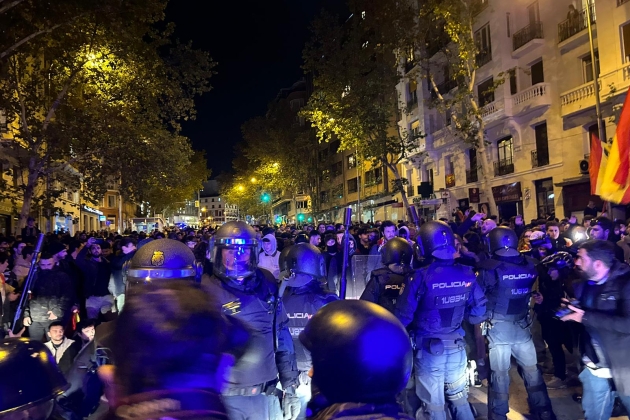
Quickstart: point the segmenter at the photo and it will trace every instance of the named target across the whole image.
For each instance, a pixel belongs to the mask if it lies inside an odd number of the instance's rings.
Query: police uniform
[[[473,414],[467,400],[467,378],[466,371],[467,361],[462,323],[468,311],[471,323],[482,321],[485,310],[485,298],[471,268],[454,263],[454,240],[453,233],[447,225],[441,222],[429,222],[421,227],[420,234],[425,256],[433,260],[429,265],[417,270],[398,303],[396,313],[401,322],[409,327],[416,343],[415,369],[416,391],[424,406],[423,414],[418,413],[416,418],[445,419],[445,395],[448,402],[452,419],[473,419]]]
[[[269,419],[267,395],[273,395],[279,378],[284,390],[298,387],[298,374],[292,338],[287,327],[288,317],[278,297],[278,285],[270,273],[255,267],[258,243],[255,231],[244,222],[228,222],[216,232],[213,262],[214,275],[210,276],[204,275],[202,280],[223,307],[225,313],[241,320],[252,332],[251,342],[246,352],[233,369],[228,387],[223,394],[230,418],[234,420]],[[241,256],[249,250],[252,259],[248,267],[235,267],[231,272],[226,267],[227,262],[222,259],[222,250],[232,250]]]
[[[511,355],[515,358],[520,367],[519,372],[525,381],[531,412],[542,419],[555,419],[542,374],[537,365],[536,353],[530,330],[531,321],[529,309],[532,288],[537,276],[537,272],[534,261],[530,257],[521,256],[516,249],[517,239],[515,233],[508,228],[500,227],[491,231],[489,235],[489,245],[492,258],[482,261],[479,265],[479,283],[485,291],[488,301],[486,318],[491,374],[489,396],[488,394],[489,415],[490,419],[505,419],[509,410],[509,370],[511,366]]]

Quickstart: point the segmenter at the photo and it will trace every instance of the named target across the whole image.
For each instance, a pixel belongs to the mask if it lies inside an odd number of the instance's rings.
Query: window
[[[337,184],[332,190],[332,194],[334,199],[342,199],[344,194],[343,191],[343,183],[339,183],[341,184]]]
[[[412,106],[418,103],[417,86],[417,82],[414,80],[410,80],[407,86],[408,86],[408,106]]]
[[[331,165],[331,173],[332,177],[335,177],[341,175],[343,170],[342,165],[342,160]]]
[[[445,170],[447,175],[454,174],[454,157],[455,156],[451,155],[445,158]]]
[[[304,201],[296,201],[296,209],[307,209],[308,207],[308,201],[306,200],[302,200]]]
[[[583,75],[584,79],[584,83],[588,83],[594,81],[593,73],[592,58],[590,54],[582,58]],[[599,77],[600,73],[600,64],[599,60],[598,51],[595,51],[595,61],[596,59],[595,65],[598,77]]]
[[[546,122],[541,124],[540,124],[535,127],[536,151],[536,157],[535,161],[536,167],[548,165],[549,163],[548,137],[547,130],[547,126]]]
[[[213,203],[215,201],[213,197],[212,200]]]
[[[320,182],[326,182],[330,181],[330,170],[323,170],[320,176]]]
[[[532,86],[537,84],[540,83],[544,83],[544,80],[543,61],[541,60],[533,65],[532,66],[530,70],[531,70],[531,80]]]
[[[477,65],[480,67],[492,60],[492,48],[491,44],[490,27],[488,23],[483,27],[475,32],[474,36],[475,42],[477,49],[477,58],[476,56]]]
[[[510,137],[505,139],[500,140],[497,144],[499,161],[501,162],[505,161],[505,162],[509,161],[511,163],[513,156],[513,139],[514,138]]]
[[[622,37],[624,60],[625,63],[630,63],[630,24],[625,24],[627,25],[622,26],[621,30],[622,34]]]
[[[528,14],[529,24],[532,25],[538,22],[540,22],[539,7],[538,2],[534,2],[534,3],[527,7]]]
[[[355,154],[352,154],[347,157],[347,168],[350,169],[354,168],[357,166]]]
[[[213,206],[210,208],[214,209],[215,207],[215,205],[211,205]]]
[[[420,123],[419,120],[415,120],[417,121],[412,122],[411,127],[411,135],[413,139],[416,139],[421,137]]]
[[[218,206],[219,210],[221,207],[220,203]]]
[[[107,195],[107,206],[108,208],[112,208],[116,207],[116,196],[114,195]]]
[[[328,191],[324,191],[320,192],[320,199],[321,203],[327,203],[329,200],[329,196]]]
[[[480,106],[484,106],[490,103],[494,102],[494,81],[492,77],[477,86],[477,93]]]
[[[330,143],[330,154],[337,154],[340,146],[340,140],[335,140]]]
[[[510,93],[513,95],[517,93],[518,92],[517,83],[516,69],[512,69],[510,70],[509,71],[509,75]]]
[[[348,191],[349,194],[354,193],[356,193],[358,190],[358,178],[355,177],[347,181],[347,185]]]
[[[555,214],[555,209],[554,202],[555,196],[553,186],[553,181],[551,177],[546,179],[538,180],[535,181],[535,187],[537,202],[538,211],[538,215],[542,217],[547,214]]]
[[[378,184],[382,182],[382,175],[381,168],[376,168],[372,170],[365,173],[365,184],[366,186],[370,186]]]

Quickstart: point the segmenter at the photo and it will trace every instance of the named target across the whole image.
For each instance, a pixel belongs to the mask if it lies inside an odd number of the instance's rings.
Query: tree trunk
[[[27,184],[25,188],[24,193],[23,204],[20,212],[19,221],[19,227],[22,228],[26,226],[26,221],[29,216],[32,204],[34,193],[36,186],[38,178],[38,172],[35,168],[34,162],[34,158],[32,158],[29,167],[29,172],[27,180]]]
[[[493,178],[493,172],[492,161],[487,153],[484,136],[484,130],[481,126],[479,131],[478,138],[478,148],[479,154],[478,158],[481,160],[482,172],[482,181],[481,183],[483,191],[489,206],[489,210],[492,212],[497,207],[492,193],[491,182]],[[498,214],[498,208],[497,210],[497,216]]]
[[[409,204],[406,192],[397,166],[393,164],[387,163],[387,166],[391,169],[397,181],[397,183],[400,187],[401,198],[404,206],[404,215],[403,219],[408,221],[409,208]]]

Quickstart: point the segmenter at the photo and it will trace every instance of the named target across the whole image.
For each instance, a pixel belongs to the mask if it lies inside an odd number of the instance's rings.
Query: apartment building
[[[590,50],[587,15],[590,14],[594,39],[596,66],[599,70],[600,94],[607,138],[612,138],[615,128],[614,121],[610,118],[621,103],[630,84],[630,0],[590,0],[590,13],[586,11],[588,0],[552,0],[524,1],[482,0],[485,7],[476,17],[475,36],[480,53],[477,58],[476,90],[486,128],[487,154],[492,165],[491,188],[496,207],[490,209],[482,188],[477,151],[452,133],[450,117],[426,106],[431,94],[427,81],[412,72],[396,87],[412,112],[402,115],[399,123],[410,131],[427,134],[419,140],[420,162],[416,165],[407,165],[414,183],[423,185],[426,197],[431,190],[441,202],[437,217],[448,217],[455,208],[473,206],[476,210],[487,211],[504,219],[522,213],[527,221],[551,213],[561,218],[572,213],[580,217],[589,200],[598,198],[590,195],[588,164],[591,137],[597,137],[594,78]],[[447,93],[457,86],[445,77],[438,81],[440,93]],[[504,83],[493,91],[488,88],[504,74]],[[408,62],[404,71],[410,71],[415,63]]]

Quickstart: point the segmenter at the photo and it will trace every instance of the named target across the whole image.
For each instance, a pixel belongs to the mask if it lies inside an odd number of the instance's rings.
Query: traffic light
[[[297,219],[298,217],[298,221],[303,222],[304,220],[304,214],[300,214],[302,213],[298,214]]]
[[[261,198],[263,203],[268,203],[270,200],[270,195],[268,193],[264,193]]]
[[[277,216],[276,218],[276,222],[277,224],[281,224],[283,221],[282,217],[281,216]]]
[[[310,223],[311,221],[312,223],[312,217],[308,217],[307,221]]]

